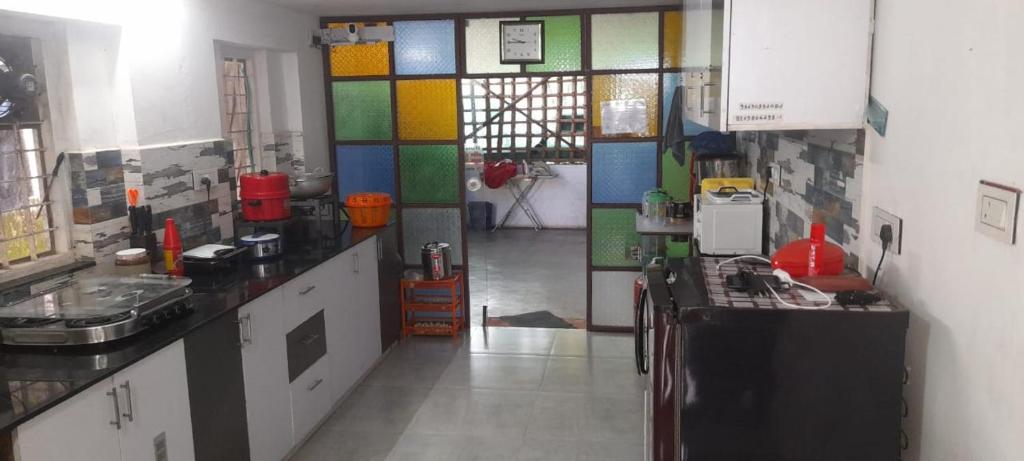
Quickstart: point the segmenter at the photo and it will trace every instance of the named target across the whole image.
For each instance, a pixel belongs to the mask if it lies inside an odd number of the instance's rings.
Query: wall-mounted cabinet
[[[833,0],[825,2],[814,0],[683,0],[686,14],[684,65],[686,96],[683,101],[688,119],[720,131],[810,129],[846,129],[862,127],[868,96],[873,15],[873,2],[869,0]]]

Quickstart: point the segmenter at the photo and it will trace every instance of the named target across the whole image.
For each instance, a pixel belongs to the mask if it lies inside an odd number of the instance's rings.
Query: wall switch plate
[[[874,207],[873,210],[871,226],[871,239],[880,246],[883,245],[879,234],[883,225],[887,224],[891,225],[893,232],[893,240],[888,251],[894,254],[901,254],[902,250],[902,218],[897,216],[878,207]]]
[[[975,225],[976,230],[983,234],[1010,245],[1015,244],[1016,236],[1016,229],[1019,211],[1019,205],[1021,190],[1016,188],[982,180],[978,189]]]
[[[204,170],[193,170],[193,180],[194,190],[199,191],[206,191],[206,186],[202,182],[202,178],[210,178],[210,188],[218,184],[218,169],[206,169]]]
[[[782,177],[782,169],[780,164],[776,162],[769,162],[768,165],[770,181],[776,185],[780,185]]]

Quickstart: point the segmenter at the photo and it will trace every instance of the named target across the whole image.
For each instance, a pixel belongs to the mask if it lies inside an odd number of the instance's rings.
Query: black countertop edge
[[[212,275],[193,275],[193,301],[194,311],[189,315],[121,340],[92,346],[61,347],[28,347],[0,346],[0,408],[0,434],[12,432],[16,427],[90,387],[112,377],[117,373],[222,316],[232,313],[237,309],[338,255],[392,227],[393,222],[385,228],[356,228],[346,225],[340,230],[340,238],[297,241],[286,240],[283,257],[263,263],[275,275],[263,278],[255,276],[252,262],[241,261],[238,266]],[[99,266],[81,271],[77,276],[105,275],[112,267]]]
[[[670,258],[665,261],[662,272],[657,274],[648,274],[649,291],[652,299],[652,306],[655,311],[668,311],[674,314],[681,309],[692,307],[708,306],[709,301],[699,257],[688,257],[686,258]],[[675,273],[675,280],[670,283],[667,279],[669,273]]]

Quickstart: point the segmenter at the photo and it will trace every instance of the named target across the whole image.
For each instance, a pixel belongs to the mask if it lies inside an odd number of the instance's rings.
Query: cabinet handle
[[[382,240],[378,238],[376,241],[377,251],[377,260],[382,262],[383,258],[383,253]]]
[[[300,291],[299,292],[300,295],[305,295],[311,292],[316,289],[316,285],[311,285]]]
[[[241,346],[249,345],[253,343],[252,336],[252,324],[251,313],[250,313],[240,317],[236,322],[240,328],[240,332],[239,333],[240,337],[238,345]],[[241,330],[242,325],[245,325],[245,331]]]
[[[705,110],[705,89],[718,85],[714,83],[702,83],[701,90],[700,88],[701,94],[701,112],[704,114],[713,114],[716,113],[712,110]]]
[[[119,431],[122,427],[121,422],[121,414],[119,400],[117,395],[117,391],[116,387],[111,389],[111,391],[107,392],[106,395],[111,396],[113,400],[115,419],[109,422],[109,424],[115,426]]]
[[[310,345],[320,337],[320,335],[316,334],[310,334],[305,337],[301,340],[299,341],[304,345]]]
[[[310,386],[306,386],[308,391],[312,391],[318,387],[325,380],[322,378],[317,378]]]
[[[125,394],[127,406],[127,413],[123,414],[129,422],[133,422],[134,418],[132,395],[130,384],[130,381],[126,381],[119,386],[125,390]]]
[[[358,274],[359,272],[359,254],[354,252],[353,257],[354,265],[353,272]]]

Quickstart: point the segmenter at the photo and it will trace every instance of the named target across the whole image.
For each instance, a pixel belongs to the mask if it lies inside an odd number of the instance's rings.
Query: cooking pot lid
[[[432,242],[424,245],[423,248],[425,250],[436,250],[448,248],[450,247],[450,244],[442,242]]]
[[[241,237],[240,240],[244,242],[264,242],[279,239],[280,235],[273,233],[256,233]]]

